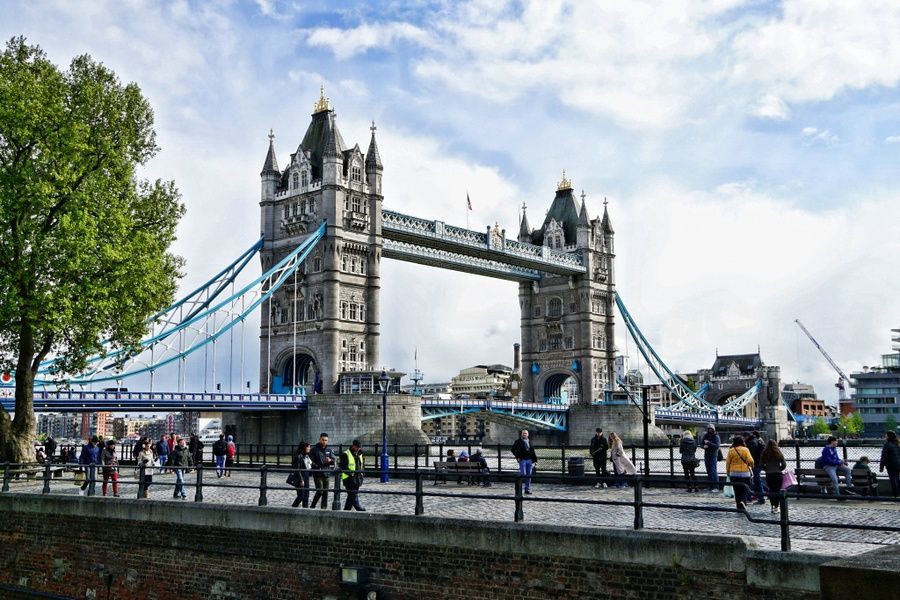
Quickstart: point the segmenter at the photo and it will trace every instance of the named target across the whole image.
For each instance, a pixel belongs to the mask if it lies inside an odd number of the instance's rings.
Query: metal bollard
[[[267,506],[267,465],[263,464],[260,468],[260,487],[259,485],[260,493],[258,504],[260,506]]]
[[[523,484],[521,475],[517,475],[515,482],[515,503],[514,522],[520,522],[524,520],[523,501],[524,501],[523,490]]]
[[[195,494],[194,501],[197,502],[203,502],[203,468],[202,464],[198,464],[196,470]]]
[[[9,492],[9,475],[10,465],[8,462],[3,464],[3,476],[2,489],[2,493],[6,493]]]
[[[634,529],[638,530],[643,528],[643,513],[642,490],[642,478],[639,476],[634,479],[634,506],[635,510],[634,523]]]
[[[424,514],[423,495],[424,497],[423,488],[423,473],[416,471],[416,479],[415,496],[416,500],[415,507],[415,515],[420,515]]]
[[[791,550],[789,527],[789,512],[786,491],[781,489],[780,494],[780,526],[781,548],[782,551],[786,552]]]
[[[94,496],[96,493],[96,465],[92,464],[88,466],[88,472],[89,484],[87,490],[87,496]]]
[[[337,469],[334,473],[334,486],[332,508],[333,511],[337,511],[341,510],[340,496],[341,482],[341,471]]]
[[[44,467],[44,483],[42,491],[42,494],[50,494],[50,484],[51,470],[50,472],[51,467],[49,461]]]
[[[143,463],[139,467],[139,476],[137,498],[140,499],[144,498],[145,493],[146,489],[145,478],[146,467]]]

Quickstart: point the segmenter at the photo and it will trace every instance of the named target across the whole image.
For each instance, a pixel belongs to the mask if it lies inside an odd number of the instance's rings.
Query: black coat
[[[881,460],[881,468],[889,469],[892,471],[900,471],[900,445],[890,442],[886,442],[883,447],[880,462]]]
[[[321,470],[324,469],[330,469],[334,468],[334,461],[333,452],[331,448],[327,446],[323,449],[317,444],[311,447],[310,454],[313,468]],[[330,464],[326,464],[326,458],[329,457],[333,460]]]
[[[606,456],[608,452],[609,448],[608,442],[605,436],[601,435],[599,438],[595,435],[591,440],[590,445],[590,455],[596,460]]]
[[[513,443],[511,450],[514,456],[518,460],[531,460],[536,463],[538,459],[537,459],[533,444],[529,443],[527,450],[523,440],[520,438]]]

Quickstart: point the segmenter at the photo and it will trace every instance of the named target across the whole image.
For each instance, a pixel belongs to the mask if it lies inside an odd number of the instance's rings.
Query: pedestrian
[[[857,481],[862,478],[865,482],[865,485],[861,486],[854,485],[854,489],[864,495],[877,495],[877,477],[871,470],[869,457],[864,455],[860,457],[852,467],[850,472],[861,471],[865,471],[864,477],[861,478],[857,477]]]
[[[608,480],[607,459],[609,445],[601,427],[595,428],[595,436],[591,439],[589,452],[592,459],[597,481],[594,487],[601,489]]]
[[[218,436],[220,438],[213,443],[212,450],[216,467],[216,473],[218,479],[225,475],[225,465],[227,454],[227,445],[224,432]]]
[[[531,478],[538,460],[534,449],[529,439],[529,431],[522,429],[518,438],[513,444],[511,450],[519,465],[519,472],[524,478],[524,493],[531,496]]]
[[[35,452],[36,462],[41,464],[47,461],[47,455],[43,447],[37,447]]]
[[[308,508],[309,496],[309,489],[310,475],[312,467],[312,461],[310,455],[310,443],[301,440],[296,450],[292,466],[294,470],[292,474],[297,496],[291,506],[295,508],[300,505],[304,508]]]
[[[820,459],[824,469],[831,480],[834,495],[840,495],[840,491],[838,474],[844,474],[845,483],[847,487],[852,487],[852,473],[846,462],[839,457],[837,451],[837,438],[834,436],[829,436],[823,449]]]
[[[720,437],[716,432],[715,426],[711,423],[707,425],[707,431],[701,439],[700,444],[704,451],[704,464],[710,483],[709,491],[714,493],[719,491],[718,461],[722,460],[721,443]]]
[[[753,475],[753,486],[756,497],[756,503],[760,505],[765,504],[765,499],[767,490],[767,486],[761,475],[762,467],[761,455],[766,446],[765,442],[762,439],[761,434],[758,430],[754,430],[749,436],[749,440],[747,446],[754,461]]]
[[[625,480],[625,475],[634,475],[636,471],[635,467],[631,460],[626,456],[622,440],[615,432],[611,432],[609,436],[609,444],[611,452],[611,460],[616,478],[616,483],[615,487],[621,489],[627,487]]]
[[[115,453],[116,449],[116,442],[110,439],[101,453],[101,462],[103,466],[103,477],[102,492],[103,496],[107,496],[108,482],[112,481],[113,497],[119,497],[118,490],[118,461]]]
[[[765,472],[766,480],[771,507],[772,514],[778,514],[780,510],[781,498],[780,492],[783,486],[784,478],[784,472],[787,468],[786,460],[782,452],[775,439],[770,439],[767,443],[760,457],[760,465],[755,465],[762,468]]]
[[[457,459],[455,455],[455,451],[452,449],[448,449],[446,453],[446,457],[444,462],[449,463],[456,463]],[[443,468],[443,473],[439,475],[438,480],[440,483],[445,484],[447,483],[446,468]]]
[[[168,441],[166,435],[162,435],[155,446],[156,451],[160,464],[160,473],[164,473],[166,471],[164,467],[168,461],[169,453]]]
[[[143,498],[149,498],[149,488],[152,482],[152,468],[154,465],[154,457],[151,440],[144,438],[143,446],[136,459],[138,474],[140,474],[140,467],[144,466],[144,471],[143,486],[144,484]]]
[[[143,448],[143,438],[138,438],[140,439],[135,440],[132,446],[131,451],[131,459],[136,462],[138,454],[139,454]]]
[[[101,450],[99,446],[99,437],[93,436],[88,443],[83,445],[81,451],[79,458],[79,464],[86,466],[86,476],[78,495],[84,495],[86,490],[91,482],[90,471],[91,473],[91,465],[101,465]]]
[[[895,431],[886,431],[885,436],[886,436],[885,443],[882,449],[879,472],[887,471],[893,497],[900,497],[900,442]]]
[[[169,453],[173,453],[176,443],[176,435],[173,433],[171,433],[168,438],[167,441],[169,452]]]
[[[231,474],[231,469],[233,465],[234,459],[236,455],[236,446],[234,439],[232,435],[227,435],[226,440],[226,467],[225,476],[230,478]]]
[[[340,455],[341,480],[347,492],[347,498],[344,505],[343,510],[347,511],[352,508],[358,511],[365,511],[366,509],[361,506],[359,500],[359,492],[362,482],[362,474],[361,472],[364,468],[360,442],[357,440],[353,440],[350,447]]]
[[[468,452],[465,450],[461,450],[457,463],[466,463],[470,460]],[[463,479],[461,475],[458,478],[457,483],[458,485],[463,483]],[[471,477],[469,477],[468,484],[472,484]]]
[[[185,469],[190,467],[194,464],[184,438],[180,438],[170,458],[170,467],[174,470],[176,481],[173,494],[173,498],[177,498],[186,499],[186,494],[184,488],[184,475]]]
[[[732,444],[725,461],[725,468],[733,486],[736,506],[739,511],[745,511],[747,503],[751,497],[752,474],[754,465],[753,459],[743,437],[739,435],[732,438]]]
[[[56,441],[52,436],[48,436],[48,437],[45,443],[45,449],[47,458],[51,463],[55,460],[55,455],[58,445]]]
[[[484,487],[489,487],[493,484],[491,482],[490,469],[488,466],[487,461],[480,448],[475,451],[470,460],[479,464],[481,473],[480,482]]]
[[[321,497],[321,508],[326,510],[329,484],[329,475],[334,467],[334,458],[332,449],[328,445],[329,437],[327,433],[321,433],[318,442],[310,451],[310,456],[314,470],[313,475],[316,491],[313,498],[312,504],[312,508],[316,508],[318,502]]]
[[[690,430],[685,430],[682,435],[679,447],[680,459],[687,484],[687,493],[700,491],[697,485],[696,472],[696,467],[700,464],[696,457],[697,443]]]
[[[193,464],[198,467],[202,465],[203,459],[203,453],[204,445],[197,435],[193,431],[189,435],[188,448]]]

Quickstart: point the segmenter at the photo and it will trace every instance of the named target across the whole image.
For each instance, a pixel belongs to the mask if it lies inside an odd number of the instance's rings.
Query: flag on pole
[[[468,192],[467,193],[467,208],[469,211],[473,210],[470,198]]]

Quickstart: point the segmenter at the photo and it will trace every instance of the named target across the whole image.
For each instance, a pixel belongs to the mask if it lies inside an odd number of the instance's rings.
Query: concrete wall
[[[769,600],[811,600],[819,597],[816,575],[818,565],[830,558],[752,551],[741,537],[565,527],[393,515],[309,511],[274,508],[166,503],[137,500],[9,494],[0,496],[0,594],[10,585],[78,598],[217,600],[244,598],[271,600],[306,598],[357,598],[361,589],[343,586],[338,578],[341,564],[364,568],[369,575],[365,588],[378,592],[378,598],[598,598],[637,599],[765,597]]]
[[[642,414],[638,406],[622,404],[607,404],[603,405],[575,405],[570,407],[568,418],[568,445],[588,445],[597,427],[602,427],[605,435],[614,432],[621,437],[625,445],[640,445],[643,441],[643,433]],[[665,433],[652,422],[649,429],[651,443],[669,443]]]

